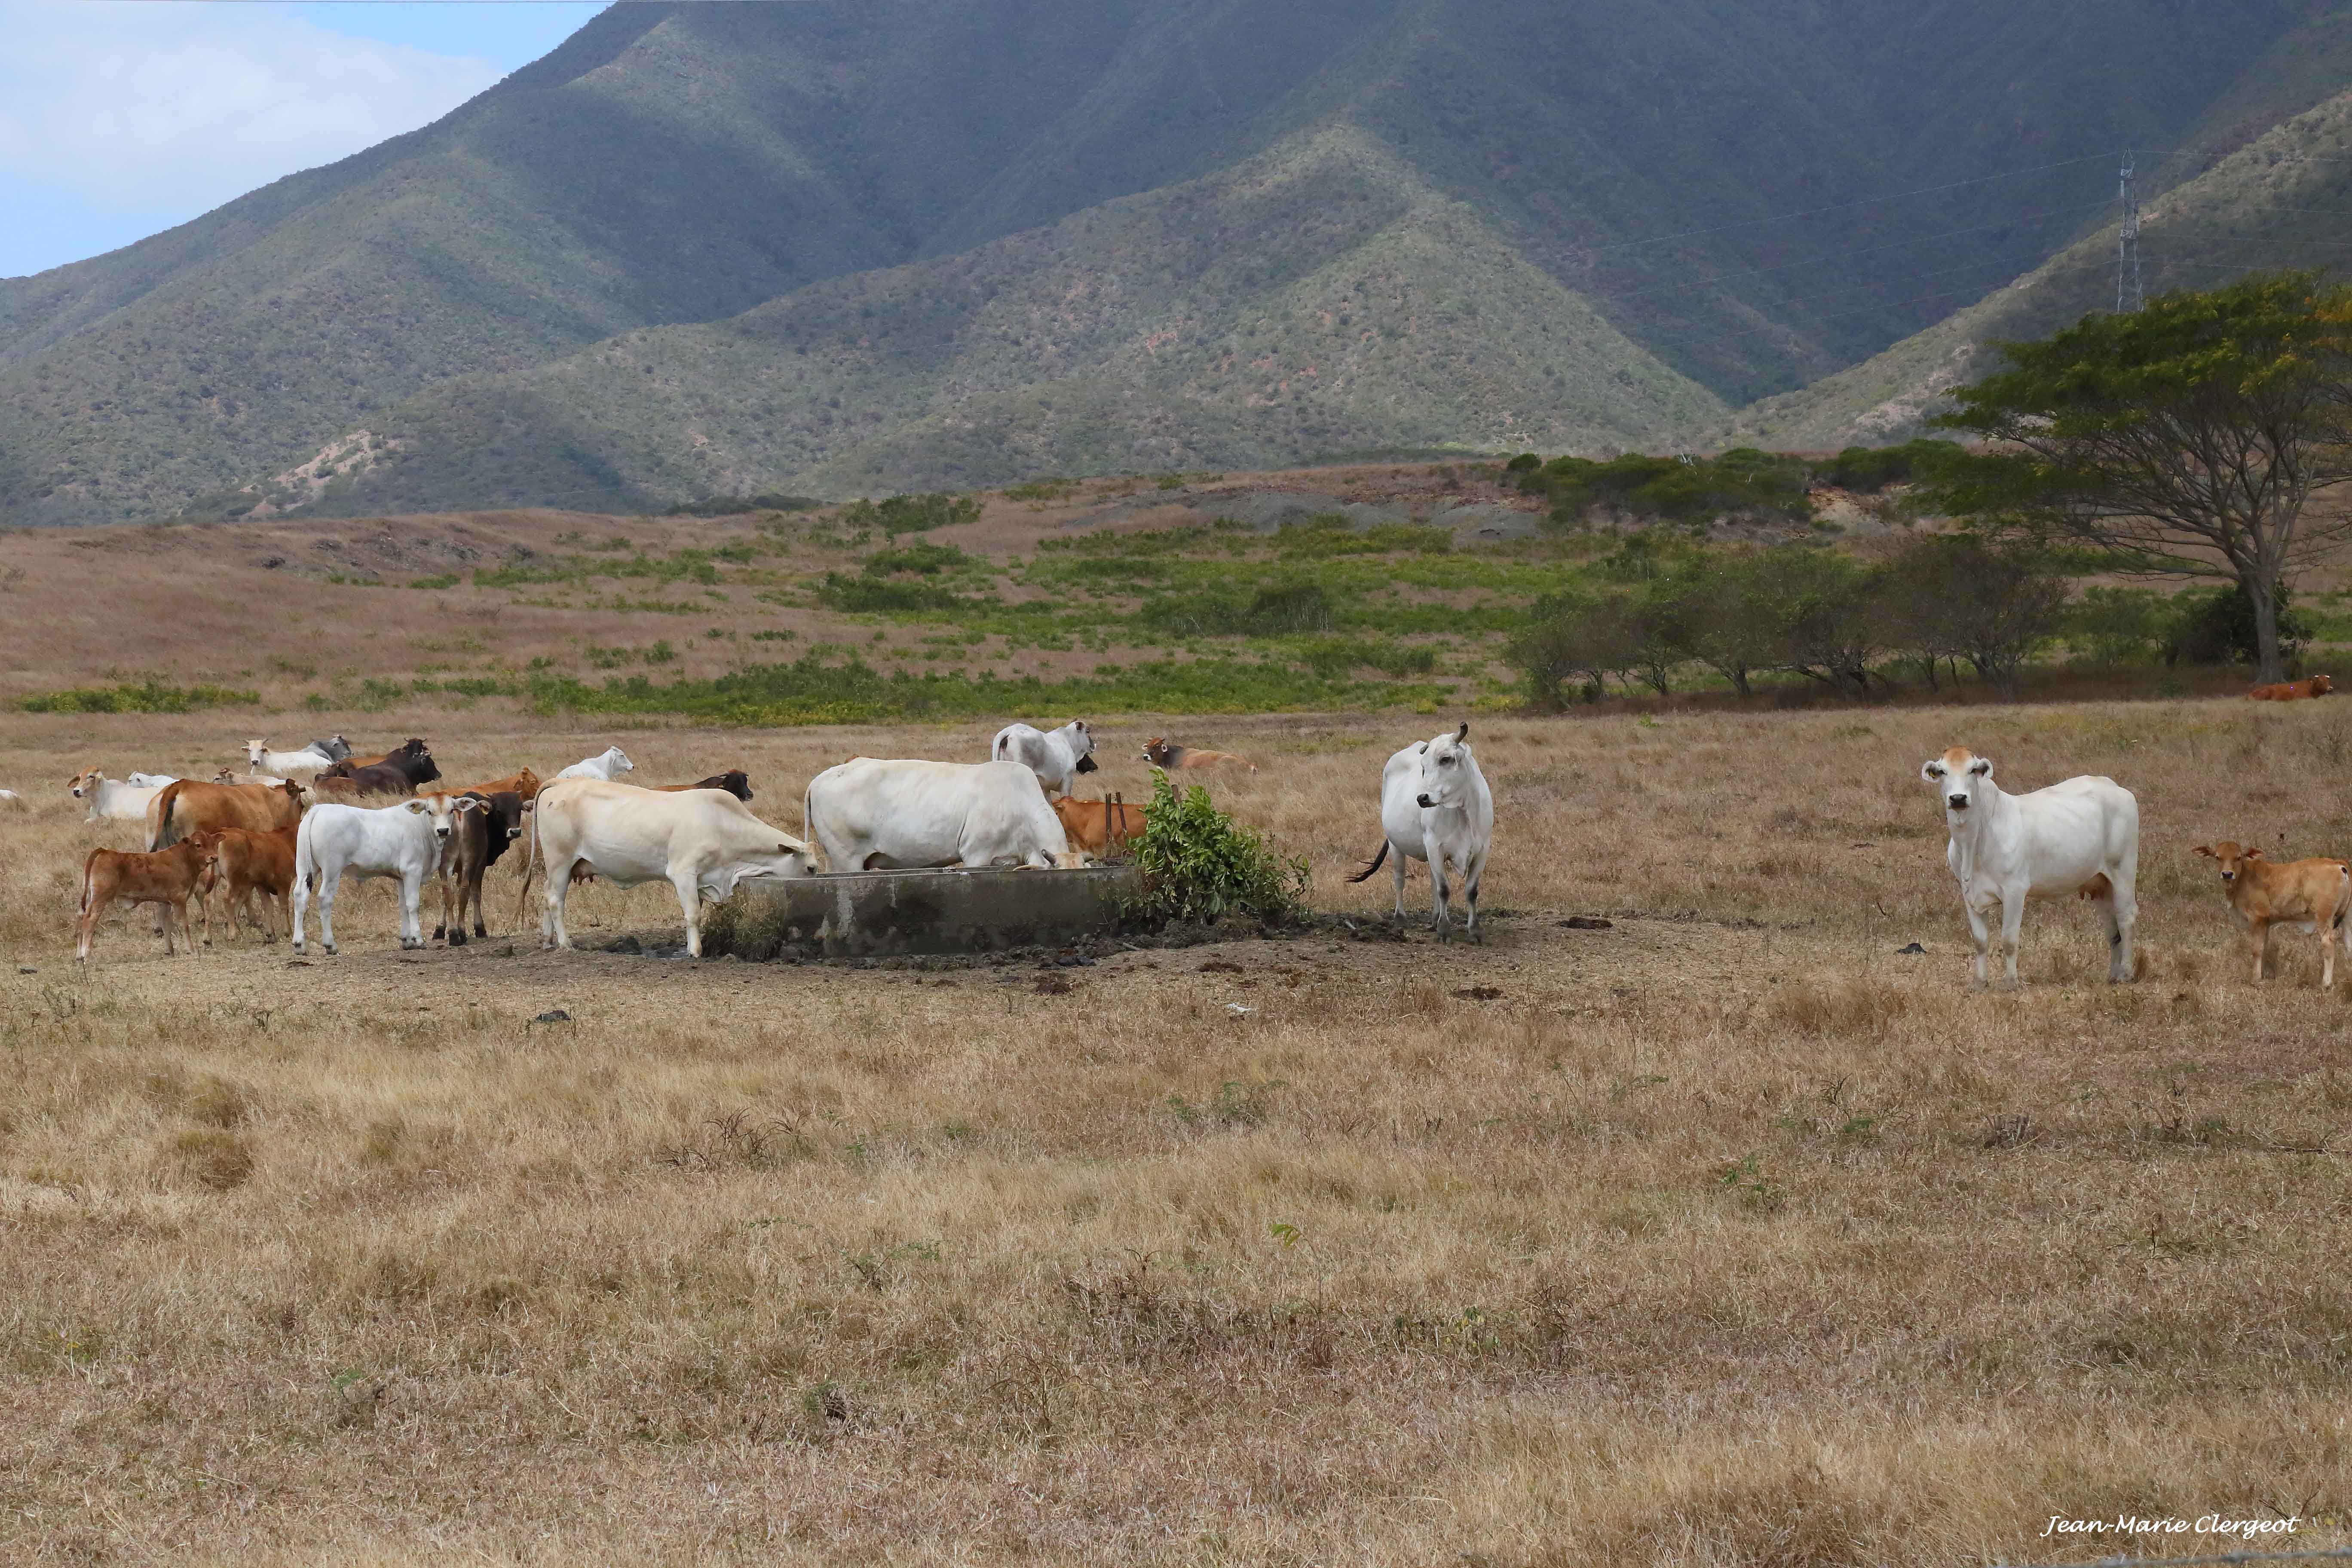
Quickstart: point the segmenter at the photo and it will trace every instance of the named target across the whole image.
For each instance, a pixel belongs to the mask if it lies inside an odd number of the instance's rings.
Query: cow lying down
[[[532,813],[531,850],[547,875],[541,946],[571,947],[564,908],[575,872],[584,869],[624,887],[667,879],[677,892],[685,923],[688,956],[701,956],[700,908],[703,899],[726,900],[745,879],[806,876],[815,869],[808,847],[762,821],[732,795],[715,789],[663,792],[593,779],[560,779],[541,789]]]

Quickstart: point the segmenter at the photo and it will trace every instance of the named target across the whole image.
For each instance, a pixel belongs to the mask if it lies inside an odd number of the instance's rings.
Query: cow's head
[[[289,780],[278,786],[292,804],[298,815],[313,803],[313,791],[298,781]]]
[[[2332,678],[2326,674],[2320,674],[2310,679],[2310,689],[2312,696],[2315,697],[2331,693],[2333,689]]]
[[[2250,863],[2263,858],[2263,851],[2258,847],[2242,847],[2234,841],[2222,840],[2210,846],[2200,845],[2193,847],[2192,853],[2215,861],[2225,889],[2234,885]]]
[[[102,779],[101,769],[91,766],[69,781],[68,787],[73,798],[83,798],[88,793],[96,789]]]
[[[541,782],[533,771],[525,766],[515,777],[517,787],[516,792],[526,804],[534,799],[541,785]]]
[[[1169,754],[1164,737],[1154,737],[1146,741],[1141,749],[1141,754],[1146,761],[1155,766],[1165,767]]]
[[[1454,735],[1435,737],[1422,749],[1416,805],[1425,809],[1458,806],[1465,804],[1471,788],[1469,778],[1474,763],[1466,739],[1469,727],[1465,721]]]
[[[1937,790],[1948,814],[1967,813],[1990,781],[1992,766],[1991,760],[1977,756],[1967,748],[1954,745],[1940,757],[1924,764],[1920,775]]]
[[[478,796],[468,795],[454,796],[437,793],[413,798],[399,808],[429,818],[436,840],[446,841],[453,828],[467,813],[483,809],[485,803]]]
[[[738,851],[738,857],[715,868],[713,880],[704,883],[718,899],[729,898],[741,881],[759,879],[804,877],[817,874],[816,857],[808,845],[781,836],[772,850]]]
[[[1079,719],[1069,722],[1063,731],[1076,759],[1075,771],[1081,773],[1097,772],[1098,768],[1092,756],[1097,743],[1086,721]]]
[[[216,772],[214,782],[223,784],[233,784],[239,782],[239,776],[236,774],[232,769],[225,767]]]
[[[609,760],[612,771],[617,773],[627,773],[635,771],[634,764],[620,747],[614,746],[608,749],[606,755]]]
[[[245,742],[247,753],[249,773],[262,772],[262,763],[267,746],[267,738],[248,738]]]

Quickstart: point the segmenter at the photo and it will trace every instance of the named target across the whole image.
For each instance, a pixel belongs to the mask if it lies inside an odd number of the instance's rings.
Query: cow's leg
[[[1450,887],[1446,874],[1446,863],[1444,850],[1433,843],[1428,862],[1433,889],[1434,926],[1437,937],[1441,942],[1447,939],[1450,924]]]
[[[292,950],[298,956],[304,952],[306,944],[306,927],[312,889],[310,880],[298,862],[298,869],[289,891],[290,900],[289,931]]]
[[[572,945],[565,921],[565,905],[575,859],[558,864],[551,859],[546,866],[548,879],[545,892],[546,901],[542,923],[541,946],[568,950]]]
[[[487,869],[485,863],[478,862],[471,866],[462,887],[457,914],[461,924],[465,920],[470,899],[472,918],[471,924],[473,937],[487,938],[488,934],[483,916],[481,890]]]
[[[1392,874],[1394,891],[1394,906],[1392,919],[1401,925],[1407,917],[1405,900],[1407,858],[1400,848],[1393,855]]]
[[[93,900],[82,912],[77,930],[76,957],[78,963],[87,963],[91,956],[95,932],[103,907],[100,900]]]
[[[182,900],[177,907],[184,935],[191,956],[197,956],[198,952],[193,919],[187,900]]]
[[[1479,933],[1477,924],[1477,904],[1485,858],[1484,853],[1479,853],[1465,869],[1465,895],[1466,912],[1465,929],[1474,941],[1483,943],[1483,936]]]
[[[698,878],[691,871],[672,878],[673,888],[679,900],[687,932],[687,950],[688,957],[698,959],[701,955],[701,935],[699,926],[699,911],[700,897]]]
[[[2258,984],[2265,979],[2271,931],[2269,921],[2260,919],[2252,919],[2249,923],[2250,942],[2253,962],[2253,979]]]
[[[1971,986],[1980,990],[1990,984],[1989,961],[1991,934],[1985,910],[1973,901],[1964,899],[1964,908],[1969,925],[1974,949],[1971,965]]]
[[[319,905],[320,946],[325,954],[335,955],[337,949],[331,927],[332,913],[341,875],[339,870],[332,874],[320,872],[318,896]]]
[[[421,929],[421,906],[424,873],[419,870],[403,873],[400,884],[401,910],[401,944],[404,951],[425,947],[425,943]]]
[[[274,906],[278,920],[284,920],[289,928],[291,923],[287,893],[270,893],[266,888],[259,895],[258,900],[262,912],[266,943],[278,941],[277,921],[270,917]]]
[[[2131,984],[2137,977],[2134,942],[2137,915],[2136,853],[2108,870],[2109,893],[2106,904],[2110,949],[2110,984]]]
[[[2337,934],[2337,928],[2329,918],[2323,917],[2320,926],[2320,936],[2323,962],[2323,991],[2332,991]]]
[[[2015,989],[2021,984],[2017,966],[2021,924],[2026,900],[2022,889],[2004,896],[2002,903],[2001,939],[2005,985]]]

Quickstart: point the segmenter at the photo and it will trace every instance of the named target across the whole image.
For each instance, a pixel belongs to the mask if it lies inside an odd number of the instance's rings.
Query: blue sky
[[[118,247],[184,221],[285,174],[327,163],[434,120],[512,70],[545,54],[603,7],[572,0],[417,0],[414,3],[281,4],[257,0],[0,0],[0,277],[22,276]]]

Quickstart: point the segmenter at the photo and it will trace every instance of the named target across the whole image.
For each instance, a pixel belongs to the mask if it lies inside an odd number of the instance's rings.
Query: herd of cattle
[[[115,901],[158,904],[168,954],[174,911],[193,949],[189,903],[203,903],[208,942],[216,897],[235,935],[243,913],[273,939],[281,914],[300,953],[314,896],[322,948],[334,953],[333,905],[342,879],[391,878],[400,882],[402,947],[425,946],[420,904],[426,881],[438,881],[442,914],[432,937],[456,945],[486,934],[482,875],[528,834],[522,888],[545,874],[541,945],[570,947],[565,902],[573,883],[600,876],[622,887],[667,880],[678,898],[691,956],[701,955],[700,906],[751,879],[842,871],[950,867],[1075,868],[1142,834],[1148,807],[1074,797],[1077,779],[1097,769],[1092,731],[1076,720],[1052,731],[1016,722],[999,732],[982,763],[853,757],[815,775],[803,795],[803,839],[790,837],[752,814],[749,776],[737,768],[690,784],[644,788],[619,782],[634,766],[618,746],[569,766],[544,784],[530,770],[450,791],[421,738],[377,757],[357,758],[341,735],[288,752],[248,741],[246,773],[199,782],[134,773],[117,782],[91,768],[70,782],[91,818],[142,821],[145,852],[91,851],[84,866],[76,953],[87,962],[99,918]],[[1993,783],[1991,761],[1955,746],[1921,768],[1946,810],[1948,854],[1974,942],[1973,984],[1988,984],[1996,922],[2006,984],[2016,985],[2020,928],[2028,900],[2074,894],[2096,903],[2105,919],[2111,982],[2134,980],[2138,807],[2133,794],[2105,776],[2083,776],[2013,796]],[[1352,883],[1365,881],[1392,857],[1396,918],[1403,919],[1407,860],[1430,866],[1437,933],[1449,934],[1456,884],[1471,937],[1494,826],[1494,800],[1462,726],[1404,747],[1387,759],[1381,784],[1381,846]],[[2226,841],[2194,847],[2217,866],[2226,902],[2250,937],[2254,978],[2264,976],[2271,931],[2283,924],[2320,936],[2324,986],[2332,986],[2336,949],[2352,909],[2352,861],[2323,858],[2274,865],[2258,849]],[[1154,736],[1142,750],[1155,769],[1256,769],[1235,754],[1183,748]],[[354,801],[384,795],[402,799],[371,808]],[[2293,695],[2324,695],[2323,676]]]

